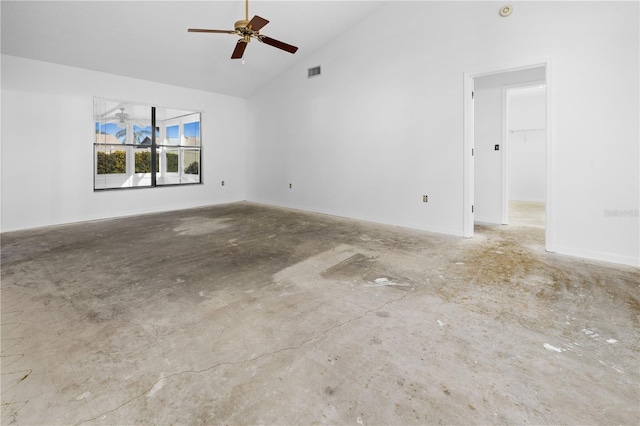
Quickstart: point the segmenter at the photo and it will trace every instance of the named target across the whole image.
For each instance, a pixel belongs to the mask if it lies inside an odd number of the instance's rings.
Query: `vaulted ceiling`
[[[260,33],[299,47],[294,55],[256,41],[249,43],[243,60],[230,60],[238,36],[225,34],[188,33],[187,28],[233,29],[234,22],[245,17],[244,0],[222,1],[3,1],[1,5],[1,53],[119,75],[235,96],[246,97],[294,65],[305,61],[309,55],[359,23],[387,1],[273,1],[253,0],[249,1],[249,18],[258,15],[271,21]]]

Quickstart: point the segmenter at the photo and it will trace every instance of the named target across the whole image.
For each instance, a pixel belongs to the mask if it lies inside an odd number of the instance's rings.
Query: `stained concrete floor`
[[[2,424],[286,424],[373,424],[638,424],[640,420],[639,327],[639,270],[544,253],[542,229],[524,226],[477,226],[475,239],[465,239],[245,203],[2,234]]]

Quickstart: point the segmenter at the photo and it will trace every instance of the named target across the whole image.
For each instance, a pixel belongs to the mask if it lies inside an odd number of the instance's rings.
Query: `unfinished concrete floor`
[[[472,240],[245,203],[2,234],[2,424],[35,424],[351,424],[355,425],[460,424],[638,424],[640,420],[639,356],[639,270],[544,253],[542,229],[513,226],[478,227]]]

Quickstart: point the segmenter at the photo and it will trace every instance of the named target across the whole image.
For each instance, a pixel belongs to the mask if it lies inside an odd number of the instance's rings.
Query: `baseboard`
[[[547,201],[544,199],[521,199],[513,198],[515,199],[510,198],[509,201],[519,202],[536,203],[544,204]]]
[[[333,216],[348,219],[365,221],[390,226],[396,226],[429,232],[454,236],[463,236],[459,230],[446,229],[434,227],[426,227],[414,224],[401,222],[389,223],[366,217],[355,217],[342,215],[335,212],[318,209],[312,209],[307,207],[257,199],[248,200],[246,201],[253,203],[308,212]],[[558,254],[597,261],[612,263],[640,268],[640,258],[631,256],[624,256],[613,254],[572,248],[559,246],[555,246],[553,251]],[[501,225],[499,223],[491,222],[489,218],[476,218],[476,222]]]
[[[136,210],[120,212],[114,215],[92,215],[85,217],[69,217],[62,221],[43,224],[36,224],[24,227],[18,227],[7,229],[1,229],[0,233],[5,233],[31,230],[44,229],[54,227],[64,226],[102,221],[114,220],[140,216],[165,213],[200,208],[204,208],[241,202],[245,200],[229,199],[224,199],[213,202],[180,204],[172,205],[146,210]]]
[[[637,257],[620,255],[595,251],[578,249],[569,247],[555,246],[553,251],[558,254],[581,258],[629,266],[637,268],[640,268],[640,256]]]
[[[478,216],[476,215],[474,218],[474,222],[482,224],[501,225],[503,220],[499,217],[495,218]]]
[[[248,202],[302,211],[305,212],[321,214],[342,218],[367,222],[389,226],[393,226],[416,230],[459,237],[463,236],[461,229],[455,229],[436,227],[425,226],[423,225],[400,221],[396,222],[383,222],[378,219],[364,216],[349,216],[328,210],[309,208],[310,207],[282,203],[257,199],[251,199],[246,201]]]

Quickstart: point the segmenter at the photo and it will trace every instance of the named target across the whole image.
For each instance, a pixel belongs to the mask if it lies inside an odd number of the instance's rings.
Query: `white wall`
[[[475,221],[498,224],[503,223],[502,213],[503,193],[502,169],[504,157],[503,153],[505,148],[503,139],[504,133],[504,87],[545,80],[545,66],[530,69],[494,74],[474,79],[474,191]],[[494,146],[499,145],[500,149],[496,151]]]
[[[508,148],[507,152],[508,160],[508,199],[513,200],[545,203],[545,140],[545,87],[533,87],[535,88],[513,89],[509,90],[508,98]]]
[[[473,73],[550,59],[551,129],[554,161],[550,166],[554,188],[554,250],[562,253],[637,265],[640,254],[637,210],[639,203],[639,39],[637,2],[515,2],[513,15],[505,19],[497,15],[502,2],[390,2],[362,21],[247,100],[251,118],[248,155],[248,199],[458,235],[463,228],[463,72]],[[322,65],[322,76],[307,80],[307,67]],[[606,216],[607,209],[630,212],[630,216]],[[422,203],[422,194],[429,194],[429,204]]]
[[[200,206],[245,199],[245,101],[241,99],[42,62],[2,55],[2,180],[2,232],[65,223]],[[93,96],[180,109],[202,111],[202,167],[203,185],[93,192]],[[225,187],[219,184],[225,179]]]

